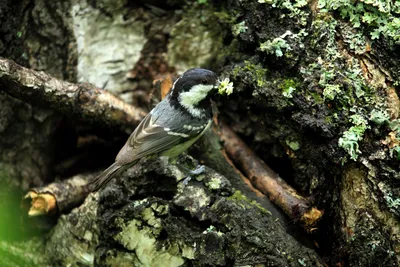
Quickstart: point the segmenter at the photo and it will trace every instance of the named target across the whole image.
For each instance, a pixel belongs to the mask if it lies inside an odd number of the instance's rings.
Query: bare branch
[[[77,175],[63,181],[53,183],[40,188],[31,189],[26,195],[24,199],[31,200],[30,208],[28,214],[30,216],[35,216],[52,214],[57,213],[62,213],[71,209],[81,204],[89,193],[89,191],[86,186],[89,181],[94,178],[95,174],[90,174],[86,175]]]
[[[320,218],[322,216],[323,212],[314,207],[311,207],[310,201],[300,195],[290,186],[283,180],[259,158],[254,153],[227,125],[220,123],[221,129],[221,138],[224,143],[224,148],[229,156],[240,168],[245,174],[251,182],[253,186],[265,194],[292,219],[299,220],[308,231],[312,231],[315,224]]]
[[[140,108],[131,106],[112,94],[104,90],[99,89],[88,83],[75,84],[59,80],[43,72],[30,69],[23,67],[8,59],[0,58],[0,89],[12,96],[29,103],[49,107],[68,115],[72,115],[93,122],[98,122],[104,124],[109,127],[114,127],[130,132],[141,120],[145,115],[145,111]]]

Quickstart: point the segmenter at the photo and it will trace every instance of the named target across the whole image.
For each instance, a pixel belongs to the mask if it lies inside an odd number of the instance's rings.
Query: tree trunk
[[[155,1],[64,1],[4,1],[0,5],[0,55],[28,68],[45,72],[35,76],[32,87],[27,80],[0,74],[0,180],[3,188],[0,192],[0,259],[1,266],[216,266],[368,266],[400,266],[400,119],[399,83],[400,79],[400,5],[394,1],[290,1],[286,0],[254,1],[168,1],[162,4]],[[49,184],[68,184],[71,176],[90,177],[110,164],[129,133],[156,101],[152,81],[166,74],[179,74],[189,68],[199,66],[212,69],[222,78],[229,77],[234,85],[234,94],[216,99],[220,119],[241,136],[250,149],[301,195],[324,213],[317,226],[306,234],[298,224],[298,219],[284,215],[259,189],[252,176],[247,182],[240,173],[250,174],[242,166],[235,170],[221,152],[223,144],[210,132],[188,151],[194,158],[183,155],[175,166],[162,159],[142,161],[128,170],[103,190],[86,198],[87,190],[75,191],[73,205],[53,206],[55,212],[31,218],[19,206],[21,197],[32,187],[36,195],[48,194],[56,198],[63,190],[51,191]],[[88,88],[88,95],[117,95],[128,104],[102,104],[98,97],[84,103],[54,94],[36,94],[48,86],[48,79],[61,86],[71,85],[74,92]],[[8,71],[30,72],[14,64]],[[199,170],[199,162],[208,167]],[[92,87],[77,82],[93,83]],[[196,175],[187,169],[197,169]],[[45,81],[38,87],[36,81]]]

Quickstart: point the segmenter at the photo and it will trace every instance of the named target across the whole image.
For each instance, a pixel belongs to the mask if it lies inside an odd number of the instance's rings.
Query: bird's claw
[[[186,177],[183,181],[183,185],[186,185],[184,186],[188,185],[188,184],[192,178],[193,177],[190,176]]]
[[[189,183],[192,178],[192,176],[197,176],[204,173],[205,171],[205,166],[203,165],[199,165],[201,166],[196,167],[196,169],[192,170],[190,170],[185,167],[185,168],[189,174],[185,179],[184,178],[183,184],[186,185]]]
[[[199,165],[195,170],[191,170],[190,173],[192,175],[199,175],[204,173],[205,171],[205,166],[203,165]]]

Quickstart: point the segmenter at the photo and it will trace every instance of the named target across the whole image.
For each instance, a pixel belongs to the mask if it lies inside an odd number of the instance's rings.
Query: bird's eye
[[[207,85],[208,83],[209,82],[205,79],[200,82],[204,85]]]

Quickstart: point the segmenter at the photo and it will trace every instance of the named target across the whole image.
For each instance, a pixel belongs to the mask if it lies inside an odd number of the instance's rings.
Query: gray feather
[[[110,166],[98,176],[89,183],[89,190],[93,192],[97,191],[108,183],[116,174],[121,172],[124,168],[115,162]]]

